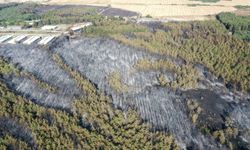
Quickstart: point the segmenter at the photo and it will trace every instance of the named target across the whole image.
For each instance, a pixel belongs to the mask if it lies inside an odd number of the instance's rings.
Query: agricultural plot
[[[157,0],[153,1],[145,0],[135,0],[137,1],[130,0],[126,1],[116,0],[99,0],[95,1],[81,0],[75,0],[71,1],[67,0],[54,0],[46,1],[40,0],[39,2],[49,4],[56,4],[54,5],[63,4],[78,4],[83,5],[106,6],[110,6],[114,8],[118,8],[139,13],[145,16],[149,15],[155,17],[175,17],[180,18],[189,16],[191,21],[199,17],[205,19],[207,15],[213,15],[217,14],[221,12],[231,12],[236,10],[235,6],[241,5],[243,6],[250,5],[250,2],[247,0],[232,0],[228,1],[224,0],[166,0]]]

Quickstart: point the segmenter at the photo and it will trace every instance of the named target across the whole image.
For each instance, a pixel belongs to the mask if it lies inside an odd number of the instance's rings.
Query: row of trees
[[[69,24],[82,22],[87,21],[97,21],[103,18],[103,16],[99,15],[98,14],[96,9],[94,8],[86,8],[71,7],[67,8],[55,10],[52,10],[47,12],[42,15],[41,16],[41,20],[40,24]]]
[[[34,4],[27,4],[23,3],[25,4],[12,5],[8,7],[6,7],[0,10],[0,25],[4,26],[11,25],[25,25],[25,23],[24,21],[28,20],[32,20],[39,19],[40,17],[39,15],[34,12],[34,8],[38,5]]]

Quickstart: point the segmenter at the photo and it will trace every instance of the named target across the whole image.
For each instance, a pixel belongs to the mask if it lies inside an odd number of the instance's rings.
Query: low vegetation
[[[161,76],[157,79],[159,80],[161,85],[164,86],[166,86],[174,88],[182,88],[186,89],[191,88],[195,88],[197,87],[197,83],[199,79],[199,76],[196,70],[190,65],[178,65],[170,61],[161,60],[159,61],[151,61],[146,59],[142,59],[137,62],[134,67],[138,70],[148,71],[153,70],[157,70],[165,72],[167,71],[171,72],[175,74],[174,79],[175,77],[174,81],[166,81],[163,76]]]
[[[37,84],[39,88],[44,89],[45,89],[50,92],[53,93],[55,93],[57,90],[57,88],[45,82],[40,80],[32,74],[24,71],[23,70],[20,74],[22,75],[20,76],[26,77],[30,79],[35,83]]]
[[[146,32],[147,30],[147,28],[139,25],[126,22],[120,19],[115,19],[117,20],[102,20],[99,22],[95,22],[95,26],[91,27],[85,29],[83,34],[86,35],[94,37],[98,36],[102,36],[117,35],[115,34],[119,35],[127,33],[140,32]]]
[[[111,88],[115,90],[116,92],[121,93],[127,92],[129,87],[122,82],[121,75],[120,76],[119,72],[113,72],[109,77],[108,81]]]
[[[197,101],[193,100],[188,100],[187,103],[188,110],[189,112],[189,116],[194,124],[196,123],[199,116],[202,111],[202,109],[199,105]]]
[[[224,144],[228,146],[228,148],[230,148],[232,150],[234,149],[234,146],[232,142],[233,141],[237,138],[238,134],[238,129],[236,128],[228,127],[226,128],[221,130],[215,131],[213,133],[213,137],[217,140],[222,144]]]
[[[11,74],[15,74],[15,75],[19,73],[19,71],[12,65],[8,63],[6,62],[8,61],[6,61],[1,58],[0,59],[0,70],[1,74],[10,75]]]

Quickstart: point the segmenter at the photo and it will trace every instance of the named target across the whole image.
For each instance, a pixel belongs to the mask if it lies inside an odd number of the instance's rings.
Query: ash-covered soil
[[[18,94],[23,95],[34,102],[43,106],[64,109],[71,109],[71,105],[75,98],[82,94],[77,87],[75,82],[66,71],[61,68],[53,59],[53,55],[59,55],[68,66],[77,71],[83,76],[92,82],[99,90],[103,91],[112,98],[114,106],[122,109],[125,111],[129,108],[136,109],[143,120],[152,124],[154,130],[164,130],[173,134],[182,147],[186,147],[191,145],[199,149],[224,149],[224,147],[217,143],[215,140],[199,131],[189,118],[188,112],[186,104],[188,99],[192,98],[197,100],[204,111],[201,118],[205,122],[207,118],[213,117],[211,124],[222,124],[224,117],[231,117],[234,125],[242,131],[249,130],[250,118],[249,111],[250,107],[249,102],[249,96],[243,94],[230,91],[201,65],[196,66],[200,76],[199,86],[195,89],[185,89],[180,88],[174,89],[161,86],[158,79],[159,75],[162,74],[169,80],[174,80],[174,72],[171,70],[138,70],[135,66],[138,61],[145,59],[152,61],[167,60],[178,66],[184,62],[177,59],[165,57],[149,53],[144,50],[132,48],[110,39],[100,38],[81,38],[68,40],[62,39],[56,42],[56,46],[52,46],[49,50],[43,47],[18,45],[1,45],[0,50],[0,56],[6,59],[11,63],[34,75],[35,77],[57,89],[56,91],[51,92],[38,86],[37,83],[25,77],[5,76],[1,79]],[[243,134],[242,139],[249,139],[249,135]],[[110,82],[110,79],[115,76],[115,82]],[[120,90],[115,89],[120,87]]]
[[[12,119],[1,117],[0,120],[0,129],[1,133],[0,136],[2,136],[1,134],[9,133],[11,135],[17,138],[18,139],[22,140],[28,143],[29,146],[34,148],[35,149],[37,148],[31,131],[30,131],[25,127],[16,121]]]
[[[0,55],[9,60],[13,64],[27,72],[30,73],[41,81],[47,83],[53,87],[57,89],[55,93],[50,93],[48,90],[39,88],[34,81],[24,77],[6,76],[3,77],[3,80],[6,80],[7,85],[15,90],[19,93],[21,93],[25,96],[39,104],[52,107],[63,108],[70,108],[70,102],[74,96],[79,95],[79,89],[77,89],[75,81],[71,79],[69,75],[54,62],[51,55],[47,50],[40,47],[33,46],[17,45],[10,45],[6,44],[8,45],[1,46]]]

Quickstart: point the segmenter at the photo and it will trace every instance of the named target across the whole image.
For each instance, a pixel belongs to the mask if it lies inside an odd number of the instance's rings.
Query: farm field
[[[98,6],[109,6],[113,7],[137,12],[144,16],[150,15],[150,16],[158,18],[167,17],[185,17],[189,16],[190,20],[196,20],[197,16],[203,18],[202,16],[212,15],[217,14],[221,12],[231,12],[237,10],[234,6],[246,6],[250,5],[250,1],[246,0],[230,0],[232,1],[225,0],[219,0],[214,2],[212,1],[208,2],[203,0],[197,0],[193,1],[189,0],[153,0],[155,1],[147,0],[135,0],[137,1],[131,0],[124,1],[118,0],[97,0],[93,1],[87,0],[48,0],[50,1],[44,0],[35,0],[35,2],[39,2],[47,4],[55,4],[59,5],[72,4],[93,5]],[[0,0],[1,3],[8,2],[24,2],[27,0]]]

